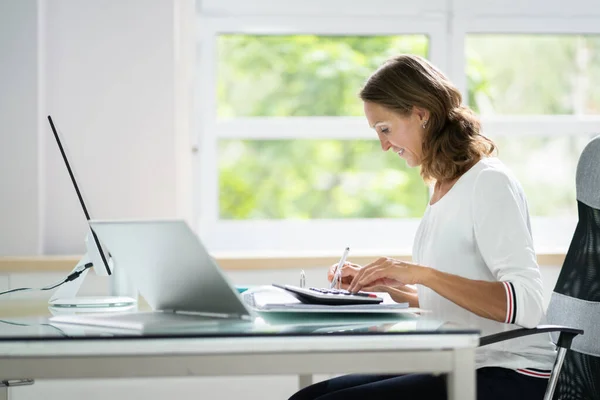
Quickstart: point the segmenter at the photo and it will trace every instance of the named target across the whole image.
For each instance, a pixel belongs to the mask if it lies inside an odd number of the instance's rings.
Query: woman
[[[377,133],[383,151],[393,150],[412,167],[420,166],[423,180],[434,185],[434,190],[414,240],[412,263],[383,257],[363,267],[347,263],[343,268],[343,283],[352,292],[377,288],[387,290],[395,300],[433,311],[431,317],[478,328],[485,335],[521,327],[535,327],[543,318],[542,282],[533,246],[527,205],[524,193],[516,178],[495,156],[495,144],[482,135],[478,118],[466,107],[461,105],[461,95],[454,85],[435,67],[423,58],[411,55],[402,55],[387,62],[368,79],[360,94],[369,124]],[[477,348],[477,399],[542,399],[555,355],[548,335],[533,335],[529,337]],[[398,376],[348,375],[315,384],[296,393],[290,400],[313,399],[321,400],[352,399],[446,399],[446,387],[444,377],[425,374],[411,374]]]

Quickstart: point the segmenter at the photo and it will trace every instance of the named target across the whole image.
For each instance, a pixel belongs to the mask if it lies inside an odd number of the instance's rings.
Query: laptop
[[[59,314],[50,318],[51,324],[71,324],[119,329],[128,329],[149,332],[168,331],[174,329],[197,329],[203,326],[228,321],[251,321],[253,317],[251,310],[243,303],[236,290],[203,246],[199,239],[184,221],[90,221],[90,227],[98,236],[103,246],[109,249],[116,268],[123,268],[132,280],[153,311],[149,312],[133,312],[110,314]]]

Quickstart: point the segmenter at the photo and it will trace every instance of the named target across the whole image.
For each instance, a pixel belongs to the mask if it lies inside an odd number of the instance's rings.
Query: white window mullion
[[[431,30],[429,33],[429,61],[437,67],[447,75],[451,67],[450,62],[450,54],[452,49],[448,48],[446,39],[448,35],[449,27],[448,21],[445,17],[438,25],[435,30]]]
[[[424,16],[417,19],[413,18],[384,16],[378,17],[363,17],[358,24],[356,18],[346,17],[303,17],[283,16],[275,18],[271,17],[249,16],[234,16],[230,17],[210,17],[202,18],[200,23],[204,24],[206,30],[212,35],[225,34],[274,35],[300,35],[304,34],[325,35],[347,35],[351,36],[425,34],[433,34],[443,36],[445,32],[445,18],[440,16]]]
[[[217,121],[211,130],[217,132],[217,136],[222,139],[253,139],[257,140],[298,139],[371,139],[375,140],[376,136],[369,127],[364,117],[289,117],[281,118],[259,117],[239,118],[229,120]],[[485,116],[481,117],[483,128],[488,135],[542,135],[546,136],[563,135],[584,135],[600,133],[600,116],[549,115],[545,116]]]
[[[234,221],[220,221],[213,234],[204,240],[210,251],[225,252],[239,251],[248,252],[255,251],[259,253],[274,252],[292,253],[310,251],[324,252],[331,251],[341,252],[345,247],[351,247],[351,254],[357,254],[370,251],[380,251],[382,256],[391,251],[407,254],[411,254],[413,241],[420,219],[362,219],[334,220],[320,219],[307,221],[289,220],[256,220]]]
[[[503,16],[494,17],[488,16],[458,15],[459,22],[455,26],[467,33],[508,33],[531,34],[589,34],[600,33],[600,25],[598,22],[598,17],[577,17],[567,18],[545,17],[527,17],[519,16],[515,17]]]
[[[292,139],[374,139],[378,138],[369,126],[365,117],[251,117],[217,121],[216,126],[219,138],[226,139],[255,139],[259,140]]]
[[[425,2],[417,2],[409,0],[396,0],[392,2],[388,0],[377,0],[350,2],[345,0],[305,0],[301,2],[286,0],[277,1],[267,0],[254,0],[250,2],[246,0],[205,0],[197,2],[199,12],[209,15],[244,16],[269,16],[274,19],[284,16],[318,17],[335,18],[342,16],[363,18],[368,17],[394,16],[405,17],[419,17],[425,14],[439,13],[444,11],[447,7],[447,0],[429,0]]]
[[[481,118],[483,130],[486,135],[491,137],[498,136],[516,135],[521,136],[531,135],[548,136],[583,135],[587,135],[600,134],[600,116],[582,116],[560,115],[557,116],[550,115],[546,116],[503,116],[487,117],[485,116]]]
[[[462,22],[461,18],[451,14],[449,25],[449,33],[446,43],[449,49],[449,67],[448,71],[449,78],[456,86],[462,94],[464,103],[468,105],[468,96],[466,60],[465,50],[466,46],[466,36],[465,32],[461,27],[463,22]]]
[[[194,206],[199,224],[196,231],[201,237],[206,237],[214,230],[218,219],[219,211],[218,197],[219,193],[218,184],[218,141],[215,126],[217,102],[216,93],[217,72],[216,68],[217,60],[216,35],[206,26],[202,24],[206,21],[199,19],[199,34],[201,38],[199,46],[199,58],[197,68],[196,109],[198,113],[198,140],[196,156],[197,177]]]

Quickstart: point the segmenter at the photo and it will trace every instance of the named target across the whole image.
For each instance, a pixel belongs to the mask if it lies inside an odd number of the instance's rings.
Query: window
[[[493,12],[468,5],[470,0],[461,0],[453,6],[440,1],[421,5],[401,1],[382,11],[349,4],[341,13],[326,1],[310,1],[299,15],[286,14],[284,5],[274,11],[260,5],[251,11],[234,7],[235,0],[222,6],[209,0],[199,11],[198,118],[198,156],[196,196],[198,231],[212,251],[336,251],[346,246],[375,252],[385,250],[410,252],[414,234],[429,194],[416,169],[410,169],[393,154],[382,154],[374,133],[367,126],[357,92],[370,73],[391,55],[404,52],[425,55],[456,83],[468,104],[481,115],[484,132],[498,144],[500,158],[516,173],[528,197],[537,251],[563,251],[568,246],[576,219],[574,175],[579,154],[589,139],[600,132],[600,96],[595,89],[600,81],[600,29],[593,18],[558,19],[544,14],[520,16],[502,14],[501,8]]]
[[[528,200],[537,251],[565,251],[569,244],[577,219],[575,184],[576,165],[581,152],[590,139],[600,133],[600,97],[593,88],[600,82],[600,31],[595,32],[575,19],[562,24],[528,24],[524,21],[513,21],[502,18],[491,18],[473,22],[472,28],[465,24],[465,68],[467,75],[468,100],[471,107],[482,116],[485,132],[498,144],[500,157],[513,171],[521,182]]]
[[[328,251],[352,245],[353,249],[410,249],[411,238],[427,203],[428,191],[416,169],[410,169],[395,155],[382,153],[376,134],[368,126],[358,94],[363,82],[377,66],[394,54],[405,52],[417,53],[443,64],[446,49],[429,47],[433,39],[442,37],[445,25],[436,17],[415,21],[408,19],[366,18],[359,28],[353,19],[338,17],[316,20],[312,18],[270,18],[266,20],[247,17],[235,19],[212,17],[202,20],[198,89],[200,106],[197,199],[199,219],[197,230],[212,251]],[[395,236],[384,233],[399,229],[405,233]]]
[[[416,169],[410,169],[394,154],[382,154],[375,134],[371,134],[371,140],[339,140],[303,139],[304,134],[299,131],[299,137],[283,140],[219,140],[219,218],[224,219],[292,219],[384,218],[420,217],[426,206],[428,191]],[[350,116],[363,118],[362,103],[357,95],[359,88],[372,71],[394,54],[408,52],[427,56],[428,37],[421,35],[381,36],[329,36],[307,35],[282,36],[250,35],[220,35],[218,41],[218,61],[217,114],[220,119],[244,117],[325,117]]]
[[[481,115],[571,115],[575,116],[600,114],[600,95],[594,89],[600,82],[600,36],[595,35],[515,34],[469,34],[466,44],[469,98],[471,107]],[[576,215],[574,175],[579,155],[592,136],[584,132],[572,135],[552,131],[532,135],[517,123],[514,127],[514,132],[507,132],[496,139],[500,149],[500,156],[517,174],[527,194],[532,216],[555,217]]]
[[[357,97],[358,91],[365,79],[384,61],[395,54],[407,52],[428,56],[428,38],[424,35],[378,36],[268,35],[229,35],[218,35],[218,118],[250,117],[363,116],[362,104]]]
[[[577,213],[577,207],[575,199],[575,176],[577,163],[582,150],[594,135],[524,135],[520,136],[512,135],[500,136],[494,139],[500,150],[499,156],[512,170],[517,176],[526,193],[530,211],[531,217],[575,217]]]
[[[469,100],[471,106],[482,115],[600,115],[600,93],[595,89],[600,83],[600,35],[512,34],[468,34],[466,42]]]
[[[429,196],[428,191],[416,169],[411,169],[393,152],[382,153],[379,142],[371,140],[300,140],[221,140],[219,147],[219,215],[221,219],[232,220],[259,219],[297,219],[301,220],[351,218],[417,218],[423,215]]]

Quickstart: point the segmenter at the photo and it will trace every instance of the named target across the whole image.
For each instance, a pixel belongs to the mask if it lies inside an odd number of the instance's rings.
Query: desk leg
[[[474,358],[475,356],[475,349],[458,349],[454,351],[454,360],[453,371],[448,376],[447,382],[448,400],[476,400],[476,379]]]
[[[6,386],[0,386],[0,400],[7,400],[9,399],[8,395],[8,391],[10,389]]]
[[[302,389],[306,387],[311,385],[313,382],[313,376],[311,375],[299,375],[298,377],[299,389]],[[1,397],[0,400],[2,400]]]

